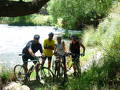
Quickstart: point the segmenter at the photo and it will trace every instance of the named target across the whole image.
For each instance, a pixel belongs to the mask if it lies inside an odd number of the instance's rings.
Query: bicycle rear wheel
[[[22,65],[16,65],[14,68],[14,72],[15,78],[19,81],[24,81],[25,77],[25,75],[24,66]]]
[[[81,75],[81,68],[79,63],[76,64],[77,70],[77,77],[80,77]]]
[[[54,80],[54,75],[52,71],[46,67],[42,67],[38,73],[39,73],[40,79],[44,81],[45,84],[51,84]]]

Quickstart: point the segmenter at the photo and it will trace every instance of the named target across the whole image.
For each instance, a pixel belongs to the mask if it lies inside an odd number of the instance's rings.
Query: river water
[[[20,56],[17,55],[20,54],[22,51],[23,47],[25,47],[26,43],[30,40],[32,40],[34,35],[37,34],[41,35],[40,36],[40,42],[43,43],[44,39],[46,39],[48,37],[48,33],[51,32],[55,33],[55,35],[59,34],[63,32],[63,30],[57,30],[57,31],[53,28],[55,27],[49,26],[19,26],[21,27],[17,26],[9,26],[6,24],[0,24],[0,65],[2,65],[6,67],[13,67],[17,64],[22,64],[22,61]]]

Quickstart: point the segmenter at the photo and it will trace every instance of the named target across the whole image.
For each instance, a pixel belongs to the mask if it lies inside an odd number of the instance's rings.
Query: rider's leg
[[[29,64],[25,63],[23,64],[24,66],[25,73],[29,72],[28,71],[27,65]]]
[[[63,59],[64,71],[64,81],[65,83],[68,79],[67,74],[66,62],[66,59],[64,55]]]
[[[75,69],[77,69],[76,66],[75,62],[73,62],[73,69],[75,74],[77,70]]]
[[[36,65],[35,69],[36,73],[36,80],[40,80],[40,78],[38,74],[40,64],[36,63],[39,61],[39,57],[38,60],[37,58],[36,61],[33,61],[34,65]],[[32,59],[31,57],[31,60],[35,60],[33,57]]]
[[[64,76],[67,77],[67,72],[66,63],[66,59],[64,55],[63,59],[64,71]]]
[[[75,61],[76,57],[74,56],[72,56],[73,68],[75,74],[76,72],[76,68]]]
[[[51,68],[51,64],[52,56],[51,56],[49,57],[48,58],[48,68],[50,69]]]
[[[23,55],[25,56],[22,56],[23,64],[25,72],[26,74],[28,70],[27,66],[28,64],[28,61],[27,63],[28,59],[27,56]]]
[[[36,77],[38,77],[39,75],[38,76],[39,66],[40,66],[40,64],[37,64],[37,61],[33,61],[34,65],[36,65],[35,70],[36,71]],[[37,64],[37,65],[36,64]]]
[[[79,56],[76,56],[75,61],[74,62],[77,74],[79,77],[81,75],[81,71],[80,64]]]
[[[47,57],[45,56],[46,57],[42,58],[42,64],[41,62],[43,68],[45,61]]]
[[[81,70],[80,61],[76,64],[79,75],[81,75]]]

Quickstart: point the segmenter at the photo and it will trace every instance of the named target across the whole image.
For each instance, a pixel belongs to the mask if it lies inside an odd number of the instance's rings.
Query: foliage
[[[54,22],[57,23],[57,20],[60,18],[62,18],[62,27],[66,28],[67,29],[75,29],[78,27],[76,26],[81,27],[85,24],[89,24],[94,23],[94,21],[103,17],[107,15],[110,7],[111,7],[112,1],[115,1],[113,0],[71,0],[73,1],[69,0],[51,0],[48,6],[48,10],[53,17]]]
[[[86,46],[91,47],[100,46],[101,44],[100,40],[100,36],[99,32],[96,31],[95,28],[94,28],[90,26],[86,28],[84,32],[83,38],[83,42],[85,45]]]
[[[53,25],[52,21],[52,17],[48,15],[44,15],[35,14],[31,15],[18,17],[9,17],[11,18],[5,17],[1,17],[0,19],[0,23],[2,23],[6,24],[6,23],[10,25],[14,25],[23,26],[28,26],[41,25]]]
[[[0,74],[0,79],[1,79],[3,84],[9,82],[7,81],[11,81],[15,80],[15,78],[13,72],[11,70],[7,70],[5,69],[1,71]]]
[[[98,29],[96,30],[93,29],[90,31],[85,32],[85,38],[88,38],[84,40],[88,41],[85,43],[88,45],[94,46],[92,45],[97,46],[99,45],[100,48],[103,49],[103,57],[100,59],[99,64],[95,64],[95,62],[92,67],[87,71],[83,73],[81,78],[73,80],[68,84],[68,88],[71,88],[71,90],[78,88],[81,89],[85,89],[92,90],[96,85],[99,88],[103,88],[99,90],[108,90],[104,87],[111,86],[111,85],[116,88],[114,89],[119,88],[120,66],[120,44],[119,46],[120,40],[120,15],[118,13],[119,11],[114,10],[115,12],[110,13],[108,17],[107,16],[101,24],[100,22]],[[91,45],[91,42],[88,42],[92,39],[94,39]],[[95,38],[97,37],[93,34],[96,34],[98,39]],[[118,7],[117,5],[117,10],[118,10],[119,5]],[[97,42],[98,44],[95,43]],[[82,87],[83,86],[85,87]]]

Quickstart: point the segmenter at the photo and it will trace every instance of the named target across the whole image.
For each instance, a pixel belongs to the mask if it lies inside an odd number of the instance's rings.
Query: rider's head
[[[72,35],[71,38],[71,40],[76,41],[78,40],[78,36],[74,35]]]
[[[35,36],[34,34],[34,40],[37,44],[39,41],[40,37],[37,33]]]
[[[60,43],[61,43],[62,37],[58,36],[57,38],[57,42]]]
[[[54,35],[55,34],[51,32],[47,35],[49,36],[49,40],[52,40]]]

